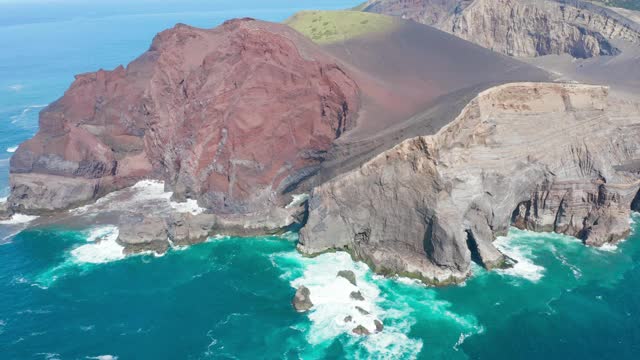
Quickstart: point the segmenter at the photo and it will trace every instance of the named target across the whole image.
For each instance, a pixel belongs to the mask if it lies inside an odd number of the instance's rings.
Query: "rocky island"
[[[180,24],[157,35],[148,51],[125,67],[79,75],[64,96],[41,111],[39,133],[18,148],[11,160],[11,195],[1,210],[5,218],[16,213],[43,215],[43,222],[83,216],[74,208],[92,206],[121,214],[108,220],[119,228],[118,240],[128,254],[145,251],[165,252],[169,247],[201,242],[214,235],[251,235],[301,229],[298,250],[307,255],[344,249],[380,274],[414,276],[429,284],[443,285],[463,281],[469,274],[472,260],[489,269],[508,265],[510,261],[491,242],[511,226],[536,231],[552,231],[574,236],[595,247],[627,237],[630,211],[640,207],[640,150],[636,141],[640,127],[640,107],[638,99],[615,84],[578,84],[516,57],[564,54],[579,58],[619,55],[640,40],[637,23],[614,12],[581,2],[474,1],[461,3],[457,1],[371,1],[361,7],[365,11],[301,12],[281,25],[247,18],[231,20],[210,30]],[[144,179],[161,183],[173,207],[159,205],[142,214],[104,205]],[[296,297],[296,308],[302,311],[313,307],[308,290],[300,288]],[[509,17],[512,22],[484,21],[480,14]],[[525,32],[549,33],[549,37],[531,39]],[[197,210],[174,211],[180,204],[192,204]],[[363,297],[354,289],[352,299]]]

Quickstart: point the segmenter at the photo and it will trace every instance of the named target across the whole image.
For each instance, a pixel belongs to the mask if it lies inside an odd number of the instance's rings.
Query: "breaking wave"
[[[34,110],[43,108],[47,106],[49,104],[38,104],[34,105],[30,105],[24,108],[20,114],[16,115],[10,117],[12,125],[13,124],[15,124],[25,119],[29,114],[31,112]]]
[[[0,221],[0,224],[5,225],[12,225],[25,224],[30,222],[38,218],[38,216],[36,216],[21,214],[17,213],[17,214],[12,215],[10,219]]]
[[[315,305],[307,314],[311,324],[304,329],[307,342],[315,348],[327,348],[337,339],[342,342],[346,352],[354,358],[415,359],[425,345],[422,339],[414,338],[409,335],[418,318],[427,317],[427,321],[443,322],[454,329],[455,337],[451,338],[451,347],[457,342],[461,343],[470,336],[483,332],[483,328],[472,315],[460,315],[450,310],[451,303],[437,299],[437,292],[417,281],[400,277],[394,278],[386,278],[372,273],[365,263],[353,261],[347,253],[341,252],[324,254],[313,258],[305,258],[295,252],[288,252],[273,255],[273,262],[283,271],[282,278],[290,283],[293,289],[303,285],[309,288],[311,301]],[[371,336],[362,337],[351,333],[356,323],[360,323],[372,332]],[[355,274],[356,280],[355,286],[345,279],[337,276],[339,270],[350,270]],[[375,327],[371,322],[375,319],[380,319],[385,326],[381,333],[372,333]],[[360,291],[365,300],[358,301],[350,297],[351,291]],[[365,310],[370,314],[363,316],[356,306]],[[345,323],[346,316],[351,316],[354,322]],[[462,339],[458,339],[458,334],[464,334]]]
[[[535,257],[530,247],[526,243],[526,238],[523,242],[523,236],[517,231],[511,231],[508,236],[498,237],[494,242],[495,247],[504,254],[517,262],[511,268],[495,270],[500,274],[522,278],[533,282],[537,282],[544,277],[545,268],[534,263]]]
[[[125,256],[123,247],[116,242],[119,234],[118,228],[114,226],[103,226],[91,230],[87,238],[88,243],[72,250],[71,254],[76,262],[96,264],[111,262],[123,259]]]

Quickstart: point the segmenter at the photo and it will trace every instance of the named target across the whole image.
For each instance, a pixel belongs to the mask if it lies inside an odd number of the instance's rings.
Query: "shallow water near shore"
[[[47,358],[73,359],[109,355],[122,359],[137,358],[241,359],[262,358],[510,359],[534,358],[635,359],[640,353],[640,333],[637,324],[640,295],[637,290],[640,286],[640,224],[633,223],[634,233],[615,248],[601,249],[587,248],[575,239],[555,234],[541,234],[512,230],[508,237],[498,240],[502,250],[527,263],[525,267],[489,272],[475,266],[473,275],[464,285],[431,289],[413,280],[384,278],[374,274],[362,263],[353,262],[346,253],[327,254],[314,258],[304,258],[295,251],[296,234],[279,237],[239,238],[221,237],[189,248],[172,249],[163,256],[143,255],[124,258],[109,258],[97,263],[77,255],[77,249],[93,244],[96,236],[108,236],[110,230],[104,226],[87,231],[73,231],[60,228],[25,230],[0,248],[0,351],[6,359]],[[339,296],[345,285],[334,274],[344,269],[354,271],[367,308],[386,325],[383,332],[365,338],[352,335],[342,319],[354,306]],[[303,284],[322,293],[323,300],[311,313],[297,314],[290,304],[296,286]],[[91,259],[109,252],[97,246]]]

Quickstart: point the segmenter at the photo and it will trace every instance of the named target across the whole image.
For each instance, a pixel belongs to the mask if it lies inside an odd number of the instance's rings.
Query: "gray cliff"
[[[330,250],[348,250],[355,258],[368,262],[376,272],[387,274],[397,273],[420,278],[427,282],[441,284],[461,281],[469,274],[472,252],[486,268],[502,266],[509,262],[491,243],[498,236],[506,234],[510,225],[536,231],[552,231],[578,237],[591,246],[619,240],[628,235],[630,210],[640,201],[635,200],[640,186],[640,148],[637,139],[640,134],[640,109],[638,104],[610,98],[606,87],[600,86],[548,83],[515,83],[495,87],[481,93],[465,107],[458,117],[435,135],[412,138],[379,155],[358,168],[314,189],[309,200],[309,218],[300,235],[299,250],[307,255]]]
[[[431,26],[482,46],[507,55],[529,57],[554,54],[569,54],[577,58],[586,58],[601,55],[616,55],[620,51],[610,40],[624,40],[636,44],[640,43],[640,26],[630,18],[611,9],[580,0],[378,0],[369,2],[364,11],[404,17]]]

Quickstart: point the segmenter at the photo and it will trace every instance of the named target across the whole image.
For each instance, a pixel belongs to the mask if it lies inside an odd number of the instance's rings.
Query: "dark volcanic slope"
[[[358,136],[374,134],[394,123],[389,118],[406,119],[424,108],[439,96],[480,84],[498,83],[525,80],[546,80],[548,76],[545,72],[511,58],[493,52],[433,28],[412,22],[399,20],[399,25],[391,32],[356,38],[342,42],[325,46],[333,55],[352,65],[353,72],[364,93],[366,120],[359,122],[357,131],[352,131],[350,136]]]
[[[359,85],[362,93],[362,105],[356,127],[336,142],[331,153],[331,160],[324,163],[323,179],[329,178],[345,170],[359,165],[363,161],[409,137],[432,134],[452,120],[471,99],[481,91],[496,84],[517,81],[547,81],[551,76],[544,71],[515,59],[488,50],[431,27],[398,19],[398,24],[392,32],[361,37],[325,46],[332,54],[346,63],[352,75]]]
[[[320,161],[320,157],[345,130],[349,129],[359,106],[358,86],[326,52],[287,26],[248,19],[227,21],[215,29],[199,29],[184,25],[178,25],[157,35],[148,51],[125,68],[79,75],[64,96],[41,112],[39,131],[35,137],[21,145],[11,160],[11,177],[12,191],[9,203],[14,210],[35,212],[65,208],[83,203],[144,178],[163,179],[178,198],[195,198],[204,206],[223,212],[243,213],[257,211],[284,202],[277,194]]]

